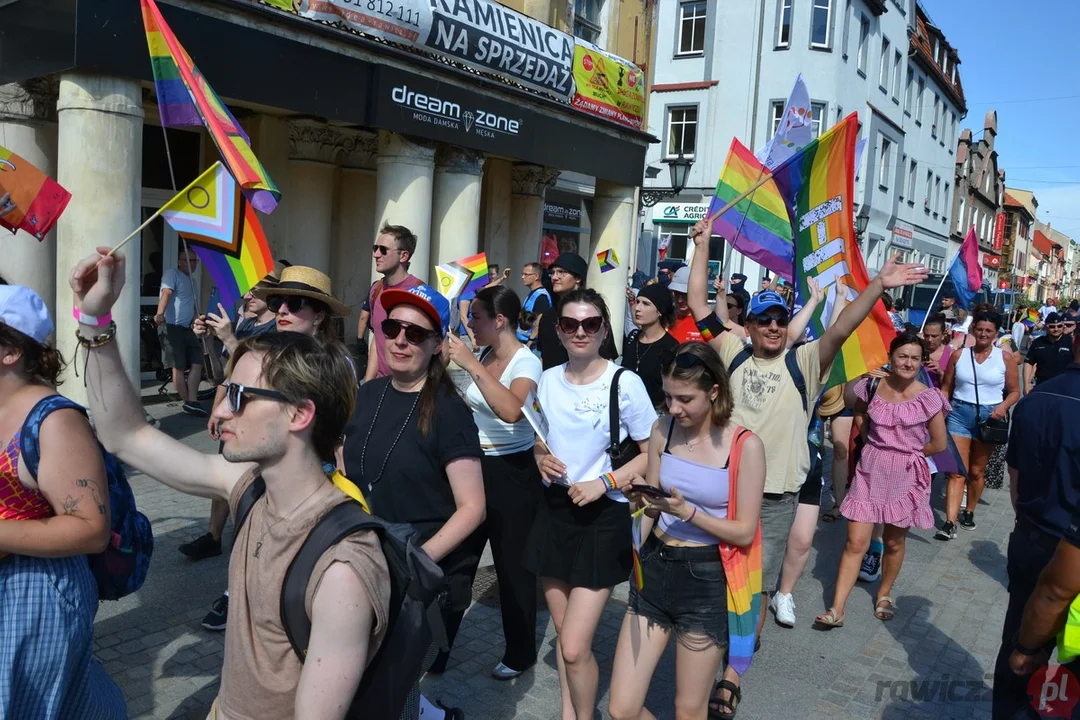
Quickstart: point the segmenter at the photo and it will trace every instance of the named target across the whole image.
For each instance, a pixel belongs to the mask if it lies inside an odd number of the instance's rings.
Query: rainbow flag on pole
[[[713,232],[727,239],[739,252],[789,281],[793,280],[794,245],[791,225],[783,198],[774,181],[769,180],[750,195],[713,221]],[[748,189],[764,175],[769,174],[769,170],[759,162],[752,152],[734,138],[710,204],[709,215],[715,213]]]
[[[215,283],[225,306],[234,307],[241,297],[273,269],[274,264],[265,235],[254,210],[244,196],[235,180],[219,161],[161,208],[161,215],[193,248]]]
[[[809,296],[808,279],[814,277],[827,296],[812,318],[808,327],[812,338],[820,338],[831,318],[841,280],[848,299],[852,299],[869,285],[870,281],[855,235],[853,222],[854,174],[855,147],[858,130],[858,116],[853,113],[774,169],[774,178],[788,208],[795,237],[795,269],[798,304],[803,304]],[[879,300],[871,313],[843,345],[833,365],[826,387],[834,386],[860,376],[887,363],[889,346],[896,333],[883,304]]]
[[[228,169],[236,179],[254,207],[267,214],[272,213],[280,200],[281,194],[251,149],[249,138],[194,64],[163,18],[155,0],[140,0],[162,125],[168,127],[204,125],[217,146]]]
[[[34,166],[6,148],[0,147],[0,196],[9,195],[6,205],[0,206],[0,211],[5,211],[0,217],[0,227],[6,228],[13,233],[21,229],[42,241],[55,224],[71,199],[71,195],[53,179]]]

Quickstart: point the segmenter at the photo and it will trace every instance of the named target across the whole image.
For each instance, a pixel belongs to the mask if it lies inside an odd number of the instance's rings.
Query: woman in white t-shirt
[[[517,339],[516,328],[522,305],[515,292],[501,285],[480,290],[471,304],[469,328],[482,350],[478,359],[458,337],[450,335],[450,357],[473,379],[464,396],[473,413],[484,455],[481,461],[486,497],[486,520],[476,533],[479,542],[490,540],[499,589],[505,648],[503,657],[491,672],[495,680],[508,680],[518,676],[536,663],[536,576],[522,565],[522,553],[543,490],[533,452],[535,434],[521,410],[529,394],[536,391],[542,372],[541,360]]]
[[[645,471],[647,443],[657,414],[640,377],[601,357],[599,352],[610,330],[609,311],[601,296],[593,290],[574,290],[560,298],[556,325],[559,338],[568,355],[568,363],[545,370],[539,384],[538,399],[548,424],[547,447],[537,443],[536,460],[547,486],[523,555],[525,565],[539,576],[557,633],[557,659],[561,688],[563,718],[591,718],[595,710],[598,686],[598,666],[592,651],[592,639],[613,586],[626,581],[632,568],[631,519],[628,504],[620,490]],[[614,470],[610,453],[610,410],[613,385],[617,381],[618,439],[623,450],[636,449],[640,454]]]

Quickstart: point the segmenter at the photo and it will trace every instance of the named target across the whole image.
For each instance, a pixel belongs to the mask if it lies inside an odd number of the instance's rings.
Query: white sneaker
[[[770,601],[770,606],[774,613],[776,622],[780,625],[789,628],[793,628],[796,622],[795,607],[792,594],[788,594],[777,592]]]

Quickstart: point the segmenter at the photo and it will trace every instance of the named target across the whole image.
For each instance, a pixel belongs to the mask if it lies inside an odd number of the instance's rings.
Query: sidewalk
[[[808,566],[795,592],[799,625],[788,631],[767,620],[762,649],[744,680],[744,699],[737,717],[744,719],[789,717],[824,718],[988,718],[990,678],[1006,604],[1004,549],[1013,518],[1007,490],[987,490],[976,516],[978,528],[946,543],[932,539],[933,531],[914,531],[909,537],[906,560],[894,591],[899,610],[895,619],[885,624],[873,618],[873,586],[858,584],[849,602],[845,627],[825,633],[811,629],[812,618],[829,603],[845,532],[844,523],[821,524]],[[193,564],[177,552],[178,545],[204,532],[210,501],[179,494],[141,475],[130,477],[140,508],[154,523],[156,543],[151,574],[141,591],[118,602],[101,603],[96,624],[97,655],[127,696],[131,718],[204,718],[217,691],[225,635],[204,631],[198,623],[226,586],[227,554]],[[498,720],[559,718],[560,702],[554,655],[554,630],[545,609],[539,615],[538,632],[543,638],[539,663],[517,680],[500,684],[488,676],[502,651],[501,625],[490,555],[485,556],[474,589],[474,600],[458,636],[446,674],[423,681],[427,696],[464,709],[468,718]],[[625,608],[627,584],[617,587],[593,643],[601,668],[599,707],[606,708],[612,657]],[[182,414],[177,403],[148,407],[165,431],[206,452],[217,450],[205,431],[205,421]],[[660,718],[673,716],[674,652],[670,647],[651,684],[647,706]],[[941,501],[935,486],[933,497],[939,519]]]

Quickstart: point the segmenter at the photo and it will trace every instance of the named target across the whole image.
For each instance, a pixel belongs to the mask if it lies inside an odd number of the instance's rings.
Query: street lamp
[[[651,207],[663,200],[678,195],[686,186],[689,171],[693,163],[693,158],[686,158],[681,151],[677,157],[664,160],[663,162],[668,165],[671,189],[667,190],[651,189],[643,189],[641,195],[642,206]]]
[[[861,240],[865,232],[868,225],[868,215],[862,214],[856,216],[855,221],[855,231],[857,238]]]

